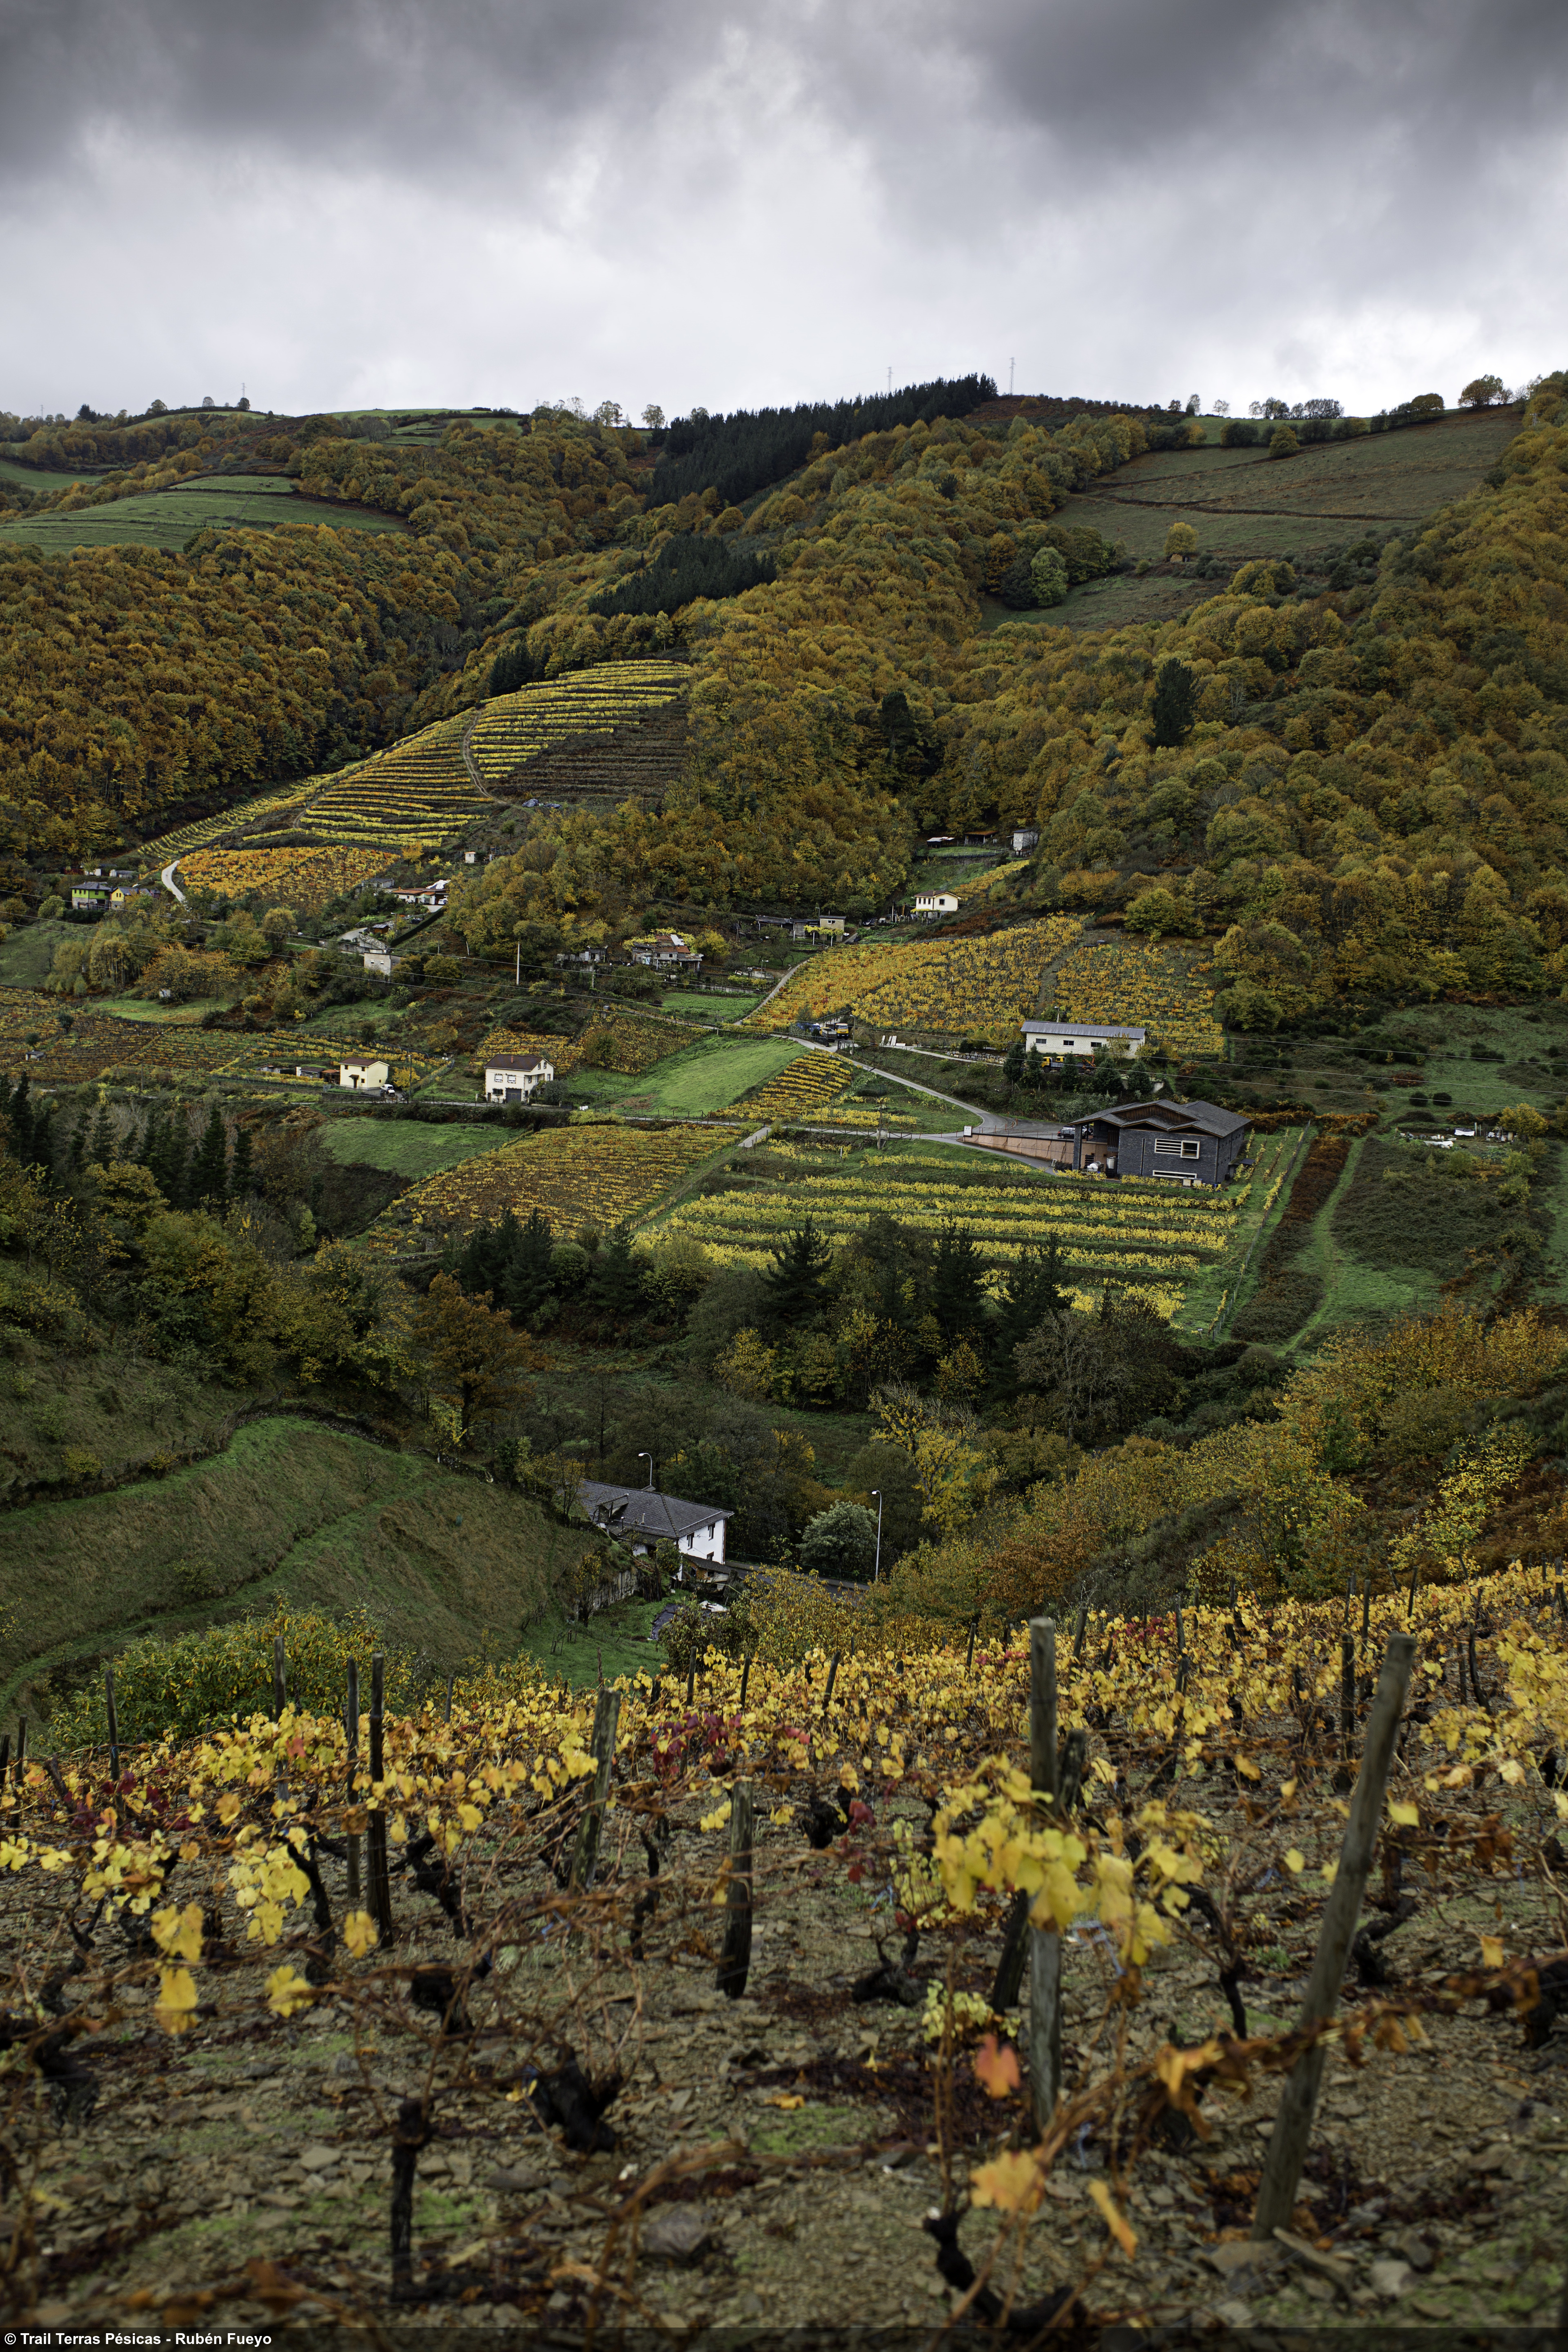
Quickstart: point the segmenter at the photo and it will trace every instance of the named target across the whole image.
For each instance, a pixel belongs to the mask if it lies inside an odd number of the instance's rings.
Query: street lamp
[[[647,1486],[647,1491],[652,1491],[654,1486],[653,1468],[653,1458],[651,1454],[639,1452],[637,1458],[647,1461],[649,1466]]]
[[[876,1555],[873,1582],[879,1580],[879,1563],[883,1499],[880,1490],[871,1490],[879,1504],[877,1527]]]

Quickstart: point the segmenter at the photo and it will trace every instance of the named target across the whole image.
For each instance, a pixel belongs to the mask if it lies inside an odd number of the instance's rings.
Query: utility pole
[[[1016,360],[1010,357],[1009,363],[1009,397],[1013,397]]]
[[[648,1473],[647,1486],[647,1491],[652,1491],[654,1486],[653,1460],[652,1454],[639,1452],[637,1458],[646,1460],[648,1464]]]
[[[879,1562],[882,1520],[883,1498],[880,1490],[872,1490],[878,1501],[878,1513],[875,1563],[873,1583],[879,1581]]]

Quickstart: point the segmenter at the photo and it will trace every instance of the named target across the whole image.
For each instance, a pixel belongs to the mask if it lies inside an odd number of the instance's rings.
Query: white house
[[[646,967],[695,971],[700,969],[703,959],[700,953],[689,948],[681,935],[661,931],[647,938],[627,940],[626,952],[632,961]]]
[[[724,1507],[692,1502],[649,1488],[626,1487],[584,1479],[578,1490],[584,1507],[594,1521],[628,1544],[634,1552],[647,1552],[660,1541],[675,1541],[683,1558],[717,1564],[724,1562],[725,1524],[732,1513]]]
[[[363,967],[366,971],[390,978],[397,967],[407,959],[384,948],[379,948],[363,952]]]
[[[507,1103],[527,1101],[540,1084],[553,1080],[555,1074],[554,1065],[542,1055],[516,1055],[503,1065],[487,1066],[485,1072],[485,1097],[488,1101]]]
[[[954,893],[942,891],[927,891],[915,894],[914,911],[918,917],[935,919],[956,914],[959,909],[959,900]]]
[[[400,904],[437,909],[445,906],[449,885],[447,879],[439,879],[427,885],[416,887],[397,887],[394,894]]]
[[[1016,827],[1012,831],[1011,845],[1013,853],[1016,855],[1037,845],[1039,839],[1038,829],[1031,827]]]
[[[374,1089],[386,1087],[390,1080],[390,1066],[384,1058],[361,1061],[342,1061],[340,1066],[338,1082],[341,1087],[353,1089]]]
[[[1147,1034],[1142,1028],[1074,1023],[1059,1019],[1049,1021],[1029,1021],[1022,1024],[1026,1050],[1056,1058],[1089,1057],[1098,1050],[1131,1056],[1142,1052]]]

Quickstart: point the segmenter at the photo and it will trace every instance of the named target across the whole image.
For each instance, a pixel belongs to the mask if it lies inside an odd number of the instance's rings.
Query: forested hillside
[[[475,948],[524,936],[540,950],[637,877],[650,901],[718,912],[773,903],[869,913],[905,884],[918,833],[1037,825],[1039,848],[989,901],[989,912],[1058,907],[1111,916],[1147,934],[1215,938],[1222,1012],[1234,1026],[1272,1027],[1348,994],[1527,996],[1568,978],[1568,834],[1564,834],[1568,402],[1561,374],[1539,384],[1513,440],[1477,488],[1417,528],[1364,529],[1325,554],[1255,558],[1171,618],[1068,630],[1037,610],[1121,561],[1104,539],[1051,520],[1073,494],[1159,443],[1203,441],[1198,419],[1079,412],[1065,423],[921,414],[837,444],[817,427],[795,469],[727,503],[726,487],[794,461],[807,413],[687,421],[653,436],[553,411],[394,430],[379,420],[167,419],[38,432],[10,443],[11,472],[37,468],[27,511],[126,499],[202,468],[268,467],[320,500],[398,517],[398,535],[199,530],[181,554],[113,546],[43,559],[16,543],[0,559],[0,802],[12,858],[134,843],[200,795],[208,805],[355,757],[531,677],[657,651],[686,651],[692,674],[685,777],[659,808],[533,814],[523,846],[473,884],[457,919]],[[1285,434],[1246,463],[1313,467],[1332,454]]]

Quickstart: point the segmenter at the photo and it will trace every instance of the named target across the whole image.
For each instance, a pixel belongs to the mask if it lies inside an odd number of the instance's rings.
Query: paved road
[[[186,894],[174,883],[174,877],[180,860],[176,857],[163,871],[160,877],[162,883],[181,905],[186,904]]]

